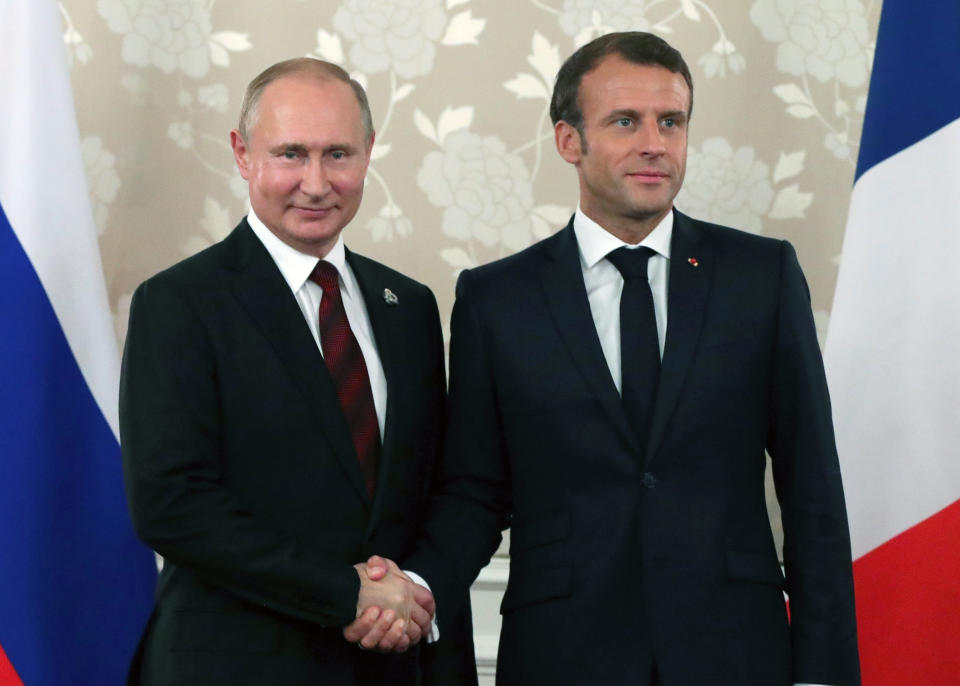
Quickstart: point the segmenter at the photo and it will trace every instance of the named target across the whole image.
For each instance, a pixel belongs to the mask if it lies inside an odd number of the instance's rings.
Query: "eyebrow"
[[[301,143],[284,142],[270,148],[269,153],[279,153],[288,151],[303,152],[307,152],[307,146]]]
[[[305,153],[309,151],[309,147],[305,143],[288,142],[284,142],[276,145],[269,149],[269,153],[276,154],[288,151],[301,153]],[[357,146],[351,143],[332,143],[324,147],[323,152],[326,153],[335,150],[343,150],[349,152],[356,152]]]
[[[621,117],[628,117],[636,119],[640,118],[640,113],[636,110],[627,108],[612,111],[608,116],[608,120],[614,120]],[[658,119],[662,118],[687,119],[687,113],[682,110],[668,110],[657,114]]]

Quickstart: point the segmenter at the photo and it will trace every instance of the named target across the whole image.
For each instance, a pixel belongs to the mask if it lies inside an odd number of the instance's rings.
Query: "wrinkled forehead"
[[[361,108],[350,85],[338,79],[312,73],[296,73],[283,76],[266,86],[251,119],[250,133],[254,137],[267,133],[283,137],[308,138],[314,135],[334,135],[364,138],[364,128]]]

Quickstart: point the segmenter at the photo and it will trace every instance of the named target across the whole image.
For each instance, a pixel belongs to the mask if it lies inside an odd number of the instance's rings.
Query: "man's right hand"
[[[429,589],[414,580],[398,567],[392,560],[373,554],[366,563],[367,576],[374,581],[381,579],[388,573],[398,575],[412,583],[415,603],[411,608],[410,617],[412,621],[408,624],[407,633],[411,638],[413,644],[430,633],[436,610],[435,600]]]
[[[374,555],[366,564],[355,565],[361,584],[357,608],[357,619],[343,630],[344,637],[362,648],[384,652],[403,652],[420,640],[432,622],[434,609],[433,597],[428,590],[412,582],[392,561]]]

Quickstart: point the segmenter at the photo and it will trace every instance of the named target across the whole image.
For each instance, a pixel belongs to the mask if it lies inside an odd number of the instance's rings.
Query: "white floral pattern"
[[[124,35],[122,55],[125,62],[142,67],[151,65],[167,73],[177,71],[194,78],[200,78],[208,73],[211,63],[229,67],[229,51],[248,50],[251,46],[245,34],[228,31],[213,33],[211,15],[212,2],[208,0],[97,0],[97,9],[113,32]]]
[[[84,64],[88,63],[93,57],[93,51],[92,46],[88,43],[84,37],[76,28],[69,13],[62,3],[58,3],[64,26],[63,40],[67,48],[68,66],[73,69],[75,61]]]
[[[778,43],[776,65],[781,72],[797,76],[810,75],[822,82],[836,79],[847,86],[862,86],[866,81],[872,60],[871,37],[862,0],[756,0],[750,10],[750,18],[768,41]]]
[[[770,209],[775,195],[770,179],[770,166],[757,159],[755,149],[745,145],[735,150],[727,139],[721,138],[711,138],[704,142],[700,150],[690,147],[688,154],[686,180],[677,201],[678,207],[695,217],[757,233],[763,232],[762,218]]]
[[[218,202],[213,197],[207,196],[203,203],[203,216],[199,222],[199,227],[203,229],[202,233],[192,235],[181,244],[181,252],[185,257],[194,254],[210,246],[226,237],[236,222],[230,215],[229,209]]]
[[[167,131],[168,137],[176,143],[179,148],[188,149],[194,144],[193,123],[189,121],[175,121],[170,124]]]
[[[167,73],[178,70],[191,77],[201,77],[207,74],[210,66],[210,53],[208,42],[212,32],[209,0],[98,0],[97,7],[101,16],[106,19],[111,30],[119,34],[124,34],[123,57],[126,62],[139,66],[152,65]]]
[[[104,148],[102,140],[99,136],[85,136],[81,142],[81,151],[96,228],[99,235],[103,234],[106,228],[109,211],[109,206],[116,198],[121,183],[115,167],[115,156],[108,150]]]
[[[777,44],[775,64],[780,72],[799,77],[799,82],[779,83],[772,88],[773,92],[784,104],[787,115],[821,126],[828,132],[822,138],[824,146],[834,157],[855,166],[856,128],[862,119],[868,73],[872,63],[874,47],[867,20],[867,12],[861,0],[755,0],[750,11],[750,17],[765,39]]]
[[[849,159],[853,153],[848,136],[845,132],[835,132],[831,131],[824,136],[824,146],[836,157],[843,160]]]
[[[649,30],[650,24],[647,18],[647,3],[643,0],[564,0],[562,10],[559,16],[559,22],[562,30],[569,36],[576,36],[586,29],[594,29],[593,33],[598,34],[613,31],[640,30]],[[595,37],[591,35],[587,39]]]
[[[442,0],[344,0],[333,16],[333,27],[354,44],[349,51],[350,61],[359,69],[369,74],[392,70],[402,78],[412,78],[429,73],[433,68],[437,45],[443,38],[447,23],[447,17]]]
[[[221,112],[226,112],[229,105],[229,93],[226,85],[220,83],[200,87],[197,94],[197,100],[205,107]]]
[[[377,215],[369,220],[367,227],[370,231],[375,241],[392,240],[396,238],[405,238],[413,232],[413,224],[411,219],[404,215],[400,207],[389,201],[387,204],[383,205]]]
[[[481,136],[466,130],[451,132],[443,141],[443,150],[428,153],[417,175],[418,186],[426,193],[430,203],[443,209],[442,229],[446,235],[464,242],[474,241],[488,248],[501,245],[511,252],[527,246],[532,242],[530,213],[533,207],[533,193],[526,165],[519,156],[508,152],[502,140],[495,136]]]

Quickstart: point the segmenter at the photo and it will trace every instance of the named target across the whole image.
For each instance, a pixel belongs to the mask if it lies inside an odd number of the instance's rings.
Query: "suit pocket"
[[[159,616],[158,624],[169,623],[168,631],[171,638],[171,651],[235,652],[267,654],[277,652],[280,641],[280,628],[275,621],[268,618],[241,613],[178,611]]]
[[[558,566],[529,571],[511,572],[510,579],[502,601],[500,610],[501,614],[506,614],[523,607],[550,600],[566,597],[570,595],[572,586],[572,573],[569,563]]]
[[[782,590],[785,590],[785,579],[775,556],[762,553],[735,551],[727,551],[726,556],[727,573],[730,579],[772,585]]]
[[[533,548],[564,540],[569,537],[571,529],[571,519],[569,513],[561,512],[541,515],[527,519],[522,518],[514,521],[510,529],[511,544],[510,548],[511,558]]]
[[[532,518],[516,520],[511,528],[511,568],[509,581],[501,606],[501,613],[505,614],[521,607],[570,595],[572,583],[572,571],[565,544],[571,534],[571,518],[569,513],[551,513]]]

